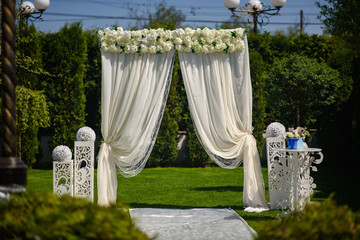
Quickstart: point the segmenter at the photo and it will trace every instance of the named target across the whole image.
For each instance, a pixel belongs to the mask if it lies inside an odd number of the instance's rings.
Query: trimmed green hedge
[[[25,194],[11,196],[10,201],[4,201],[0,202],[0,239],[85,239],[113,239],[136,240],[149,239],[146,235],[138,230],[131,221],[129,214],[124,206],[118,204],[107,207],[102,207],[82,199],[78,199],[67,196],[60,198],[51,193],[25,193]]]
[[[303,212],[296,212],[292,213],[287,217],[282,219],[269,222],[262,226],[258,232],[257,240],[268,240],[275,239],[280,240],[284,239],[291,240],[289,239],[300,240],[313,240],[317,239],[332,240],[353,240],[360,239],[360,212],[353,213],[347,206],[337,206],[334,201],[330,198],[321,203],[317,202],[308,204],[305,208]]]

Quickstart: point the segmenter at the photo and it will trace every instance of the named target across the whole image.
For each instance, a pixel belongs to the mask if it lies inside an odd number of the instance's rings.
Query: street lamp
[[[257,24],[261,25],[265,25],[269,23],[269,16],[280,15],[279,12],[281,8],[285,5],[286,1],[287,0],[271,0],[271,2],[272,6],[268,5],[266,5],[258,0],[249,0],[249,2],[245,4],[245,9],[244,7],[240,10],[235,10],[239,5],[240,4],[240,0],[224,0],[224,3],[227,8],[231,11],[233,16],[236,17],[241,17],[247,15],[252,15],[253,19],[254,27],[254,32],[258,33]],[[242,14],[236,14],[236,12],[240,12]]]
[[[22,19],[26,19],[26,22],[29,18],[32,19],[38,20],[36,19],[42,20],[41,15],[42,17],[43,12],[48,8],[50,4],[50,0],[34,0],[34,3],[27,1],[22,2],[20,6],[20,14]],[[38,11],[35,10],[37,9]]]

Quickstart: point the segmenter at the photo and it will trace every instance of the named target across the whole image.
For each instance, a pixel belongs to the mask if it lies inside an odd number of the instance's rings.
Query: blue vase
[[[289,138],[288,141],[288,149],[301,150],[302,150],[303,146],[303,138]]]

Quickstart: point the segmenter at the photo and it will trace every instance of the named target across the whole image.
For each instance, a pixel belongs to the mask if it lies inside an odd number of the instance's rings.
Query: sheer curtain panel
[[[101,131],[104,141],[101,146],[98,157],[98,202],[101,206],[116,202],[117,184],[116,170],[126,177],[136,176],[144,167],[155,142],[164,110],[171,81],[171,73],[174,54],[174,50],[160,54],[152,54],[148,53],[138,54],[132,54],[118,53],[103,51],[101,53],[102,65],[102,88],[101,99],[102,121]]]
[[[179,51],[179,59],[192,118],[198,137],[204,148],[215,163],[224,168],[235,168],[243,162],[244,166],[244,184],[243,199],[244,207],[251,211],[256,211],[268,209],[268,205],[265,196],[265,191],[259,156],[255,139],[252,134],[252,92],[247,44],[246,37],[244,38],[245,48],[243,51],[237,51],[230,53],[192,53]]]

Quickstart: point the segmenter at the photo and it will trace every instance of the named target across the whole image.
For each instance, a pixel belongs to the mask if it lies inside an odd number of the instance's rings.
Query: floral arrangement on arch
[[[201,28],[193,29],[188,27],[184,29],[169,30],[165,30],[161,28],[157,29],[147,29],[130,31],[119,27],[115,29],[108,28],[98,31],[98,37],[103,51],[125,53],[133,54],[136,53],[140,54],[145,53],[160,54],[175,49],[182,52],[203,53],[210,53],[221,52],[225,53],[244,50],[245,46],[243,38],[244,34],[244,28],[230,29],[217,29]]]
[[[206,28],[201,29],[201,28],[194,29],[188,28],[174,30],[174,42],[176,50],[183,52],[202,53],[208,53],[223,52],[225,53],[239,51],[243,51],[245,47],[244,42],[242,38],[244,34],[244,28],[230,29],[220,29],[218,30]]]
[[[288,139],[289,138],[303,138],[304,141],[305,139],[305,138],[310,136],[310,135],[309,131],[305,130],[307,129],[302,127],[297,127],[296,129],[292,128],[290,128],[289,127],[288,132],[285,133],[285,137]]]

